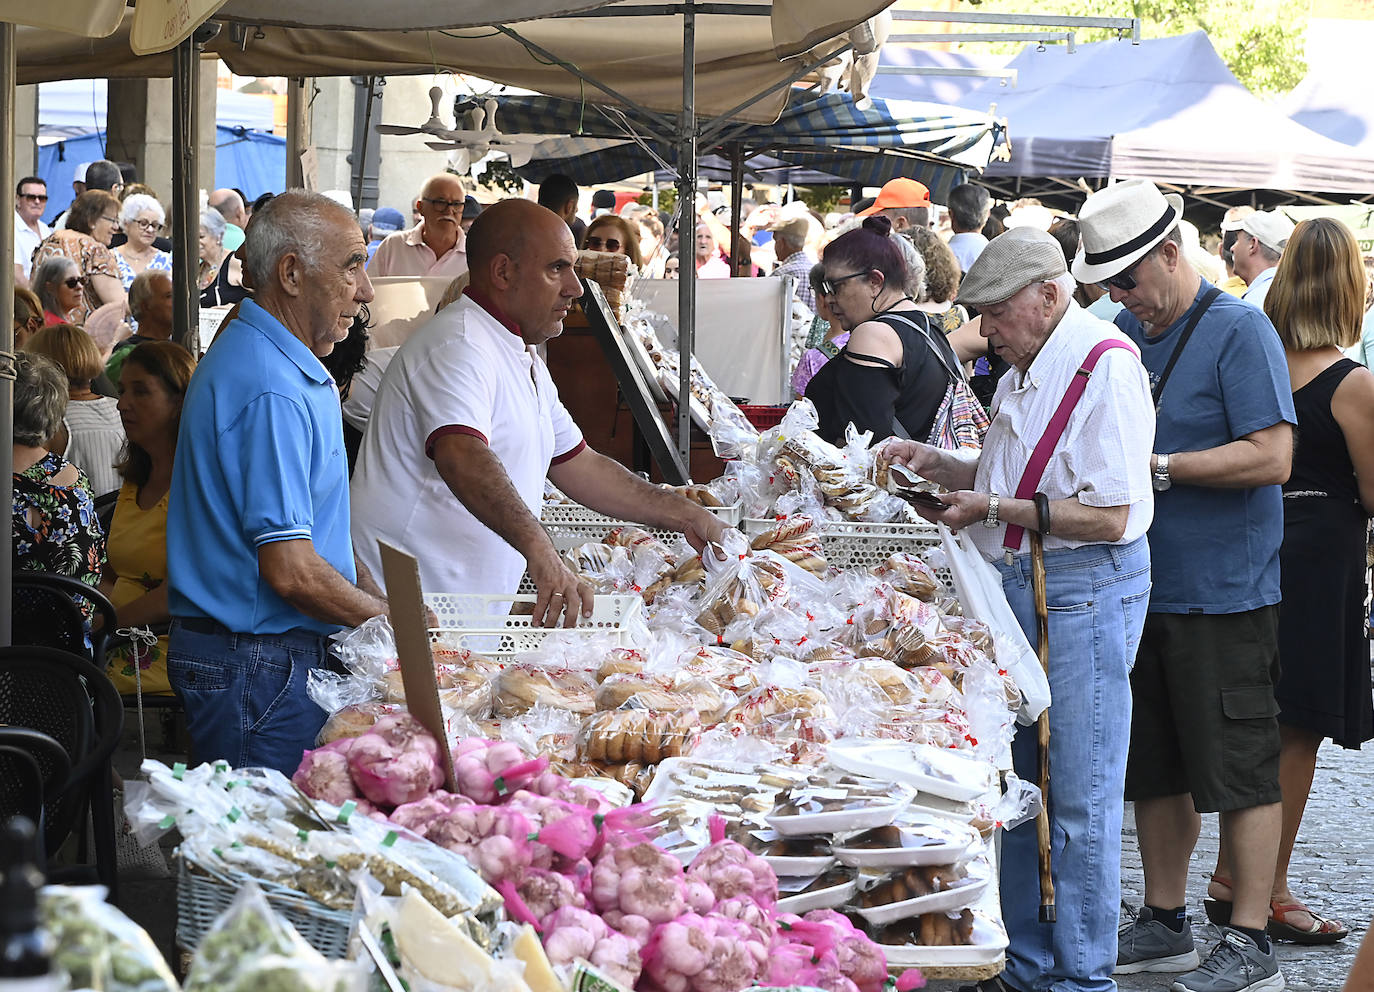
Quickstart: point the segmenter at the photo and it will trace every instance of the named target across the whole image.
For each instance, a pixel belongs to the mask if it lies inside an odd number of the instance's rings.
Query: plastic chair
[[[40,851],[44,842],[45,816],[45,798],[56,793],[69,777],[71,767],[68,755],[62,744],[47,734],[27,727],[0,726],[0,824],[15,816],[24,816],[38,826]]]
[[[84,865],[75,872],[50,866],[49,880],[59,882],[93,874],[109,889],[111,901],[117,899],[117,866],[114,829],[113,787],[111,759],[122,733],[123,711],[119,696],[104,672],[79,655],[53,648],[21,646],[0,648],[0,724],[34,729],[54,738],[66,751],[71,767],[65,781],[43,796],[46,820],[44,835],[46,851],[55,852],[74,831],[79,837],[78,857]],[[94,873],[90,869],[85,827],[88,809],[94,837]]]
[[[88,659],[100,669],[104,669],[106,643],[117,622],[114,606],[99,590],[73,577],[45,572],[15,570],[13,577],[12,644],[50,647],[72,652]],[[90,632],[91,648],[86,648],[86,623],[79,604],[82,599],[93,604],[96,615],[103,618],[102,630]]]

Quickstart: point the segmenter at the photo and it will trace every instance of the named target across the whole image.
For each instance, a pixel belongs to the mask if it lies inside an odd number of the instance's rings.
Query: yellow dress
[[[114,574],[115,581],[110,598],[117,611],[166,580],[166,528],[169,498],[166,493],[153,508],[144,511],[137,504],[137,486],[126,481],[119,492],[115,513],[107,543],[107,575]],[[143,693],[171,694],[166,667],[167,638],[164,634],[151,649],[137,643]],[[107,673],[121,693],[135,693],[134,646],[126,644],[108,654]]]

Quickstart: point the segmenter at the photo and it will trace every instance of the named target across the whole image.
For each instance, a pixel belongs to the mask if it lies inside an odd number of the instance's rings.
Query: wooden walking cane
[[[1040,713],[1037,722],[1038,785],[1041,791],[1042,806],[1037,818],[1038,864],[1041,901],[1039,913],[1040,923],[1056,923],[1056,909],[1051,857],[1051,844],[1049,811],[1050,797],[1049,743],[1050,739],[1049,712],[1047,708]],[[1038,657],[1048,680],[1049,670],[1048,616],[1044,554],[1042,536],[1038,531],[1029,531],[1032,573],[1031,578],[1038,629]]]

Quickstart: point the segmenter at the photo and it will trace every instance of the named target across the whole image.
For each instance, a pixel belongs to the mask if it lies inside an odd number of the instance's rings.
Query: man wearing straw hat
[[[1132,679],[1134,705],[1125,797],[1133,801],[1145,876],[1145,906],[1121,934],[1117,973],[1185,971],[1171,987],[1180,992],[1235,992],[1283,989],[1284,981],[1265,930],[1281,821],[1278,774],[1279,740],[1272,686],[1278,670],[1277,617],[1283,516],[1280,486],[1290,472],[1295,417],[1284,352],[1264,312],[1212,287],[1188,264],[1181,246],[1182,201],[1141,179],[1113,185],[1090,196],[1079,213],[1082,244],[1072,272],[1081,283],[1098,282],[1125,308],[1115,321],[1140,348],[1158,411],[1151,467],[1157,503],[1149,537],[1154,574],[1149,610]],[[1222,938],[1199,968],[1185,906],[1187,874],[1202,812],[1219,812],[1224,872],[1213,875],[1213,920],[1224,925]]]
[[[973,264],[960,287],[960,299],[981,309],[981,333],[1012,368],[999,384],[984,448],[975,462],[913,441],[888,441],[882,456],[952,490],[940,496],[951,508],[919,511],[929,519],[967,530],[974,544],[998,569],[1009,602],[1032,643],[1038,640],[1036,585],[1044,589],[1048,676],[1053,700],[1048,712],[1050,785],[1047,851],[1041,852],[1035,823],[1022,824],[1004,836],[1001,887],[1003,914],[1011,940],[1005,973],[972,987],[978,992],[1112,989],[1120,892],[1122,793],[1128,747],[1129,677],[1149,595],[1150,565],[1146,535],[1153,511],[1147,461],[1154,434],[1148,383],[1134,346],[1112,325],[1091,315],[1073,302],[1074,284],[1057,241],[1035,228],[1016,228],[992,240]],[[1037,728],[1020,728],[1012,745],[1016,772],[1029,781],[1037,780]],[[1053,878],[1048,902],[1036,875],[1042,855]],[[1053,926],[1045,909],[1058,904]]]

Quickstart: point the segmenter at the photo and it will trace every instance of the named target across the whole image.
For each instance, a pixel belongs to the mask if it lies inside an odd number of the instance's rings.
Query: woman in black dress
[[[1264,305],[1285,347],[1297,419],[1297,442],[1291,475],[1283,487],[1285,531],[1281,549],[1280,678],[1274,691],[1280,710],[1283,829],[1272,894],[1270,935],[1299,943],[1316,944],[1340,940],[1348,931],[1339,921],[1324,919],[1294,896],[1288,885],[1289,863],[1314,774],[1318,749],[1326,737],[1344,748],[1357,749],[1374,735],[1374,716],[1369,645],[1365,635],[1366,541],[1369,516],[1374,510],[1374,373],[1343,356],[1341,349],[1360,341],[1366,278],[1354,234],[1339,221],[1320,217],[1299,224],[1289,239]]]
[[[844,444],[846,426],[852,422],[861,431],[873,431],[873,442],[895,435],[926,442],[953,377],[960,375],[959,362],[942,333],[917,306],[906,288],[908,274],[901,250],[890,237],[890,221],[884,216],[867,217],[862,227],[840,236],[826,247],[822,261],[825,277],[821,290],[836,321],[851,335],[843,350],[816,373],[807,386],[806,395],[815,405],[820,419],[818,434],[831,443]]]

